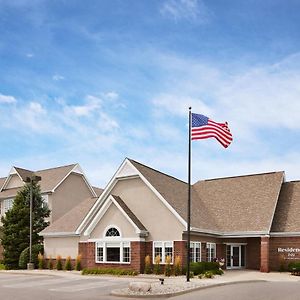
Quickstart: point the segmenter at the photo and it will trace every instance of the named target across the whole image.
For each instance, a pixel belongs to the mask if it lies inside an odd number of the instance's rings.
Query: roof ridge
[[[275,171],[271,172],[267,172],[251,174],[241,175],[225,177],[223,177],[208,179],[200,180],[193,184],[197,184],[199,182],[203,182],[219,180],[223,180],[237,178],[245,177],[258,176],[274,174],[279,173],[284,173],[284,171]]]
[[[165,173],[153,168],[139,162],[135,160],[131,159],[127,157],[128,160],[131,161],[132,161],[138,164],[154,171],[161,174],[176,180],[186,184],[188,183],[171,175]]]
[[[66,165],[55,167],[49,168],[37,170],[33,172],[39,172],[44,171],[57,169],[62,168],[73,166],[77,165],[79,163],[76,163],[72,164]]]
[[[13,168],[22,170],[32,172],[34,173],[34,171],[27,169],[15,166],[13,166]]]

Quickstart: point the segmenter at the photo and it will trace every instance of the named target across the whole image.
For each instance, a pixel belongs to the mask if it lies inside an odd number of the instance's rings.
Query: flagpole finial
[[[189,110],[193,109],[191,108],[193,107],[189,107]]]

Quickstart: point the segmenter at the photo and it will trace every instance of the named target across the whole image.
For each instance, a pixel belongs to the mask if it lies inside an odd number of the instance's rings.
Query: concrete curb
[[[131,295],[118,293],[119,290],[115,290],[111,291],[110,295],[125,298],[163,298],[172,297],[185,294],[203,289],[204,289],[223,286],[230,285],[246,283],[267,282],[269,281],[267,280],[240,280],[242,281],[225,282],[213,284],[210,284],[205,286],[201,286],[194,288],[177,292],[163,294],[143,295]]]

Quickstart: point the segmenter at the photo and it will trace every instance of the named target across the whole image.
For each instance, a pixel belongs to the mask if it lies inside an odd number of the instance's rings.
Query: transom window
[[[108,237],[113,237],[118,236],[119,238],[120,234],[119,231],[115,228],[113,227],[111,228],[109,228],[106,233],[105,236]]]

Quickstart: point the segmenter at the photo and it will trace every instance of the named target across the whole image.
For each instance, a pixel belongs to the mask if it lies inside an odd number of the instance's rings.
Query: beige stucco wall
[[[182,240],[182,233],[185,229],[183,225],[179,221],[162,202],[141,179],[137,178],[133,179],[129,179],[118,181],[110,194],[120,196],[127,205],[143,224],[149,232],[148,240]]]
[[[44,237],[44,245],[45,257],[48,258],[51,256],[52,258],[56,258],[57,255],[61,255],[62,258],[66,258],[67,256],[71,256],[71,258],[75,259],[78,254],[78,247],[79,237]]]
[[[92,194],[81,175],[74,174],[70,174],[57,189],[56,189],[54,193],[48,196],[48,204],[51,211],[50,222],[53,222],[62,216],[82,201],[92,196]]]
[[[15,174],[11,176],[5,188],[5,189],[9,189],[18,187],[22,187],[24,184],[21,180],[19,176],[16,174]]]
[[[108,225],[109,226],[115,226],[121,230],[122,239],[123,238],[133,238],[138,237],[138,235],[135,231],[134,227],[133,226],[125,217],[121,212],[115,205],[116,204],[112,203],[95,228],[92,232],[90,236],[90,238],[103,238],[104,232]]]

